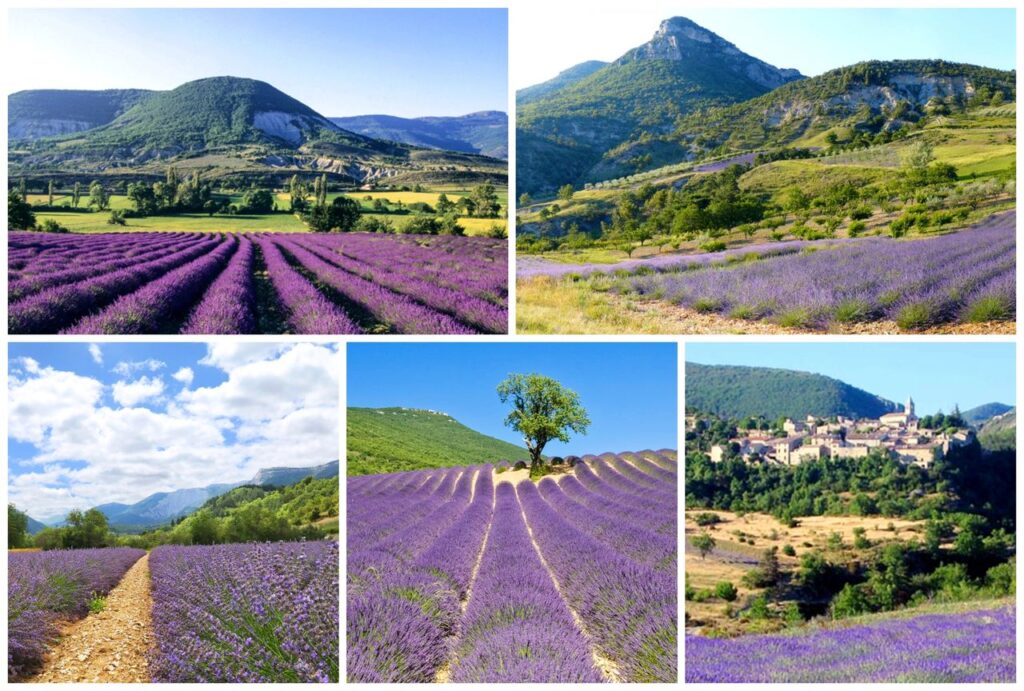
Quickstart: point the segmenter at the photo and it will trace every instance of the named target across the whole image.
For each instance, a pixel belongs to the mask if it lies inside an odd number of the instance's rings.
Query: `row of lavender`
[[[674,681],[676,677],[676,462],[674,452],[644,452],[637,454],[589,456],[559,482],[547,477],[537,487],[531,482],[495,484],[492,466],[430,470],[349,479],[348,484],[348,677],[350,681],[426,682],[444,678],[457,682],[586,682],[612,678],[630,681]],[[610,660],[602,672],[594,660]]]
[[[48,645],[56,636],[58,621],[83,617],[89,610],[90,599],[108,592],[118,583],[124,574],[145,552],[139,549],[115,548],[49,552],[12,552],[8,554],[8,677],[10,682],[41,664]]]
[[[694,309],[748,319],[767,319],[784,325],[825,328],[831,324],[891,320],[906,328],[920,328],[948,323],[1011,320],[1015,317],[1015,211],[991,216],[972,229],[930,239],[901,241],[884,238],[871,238],[808,252],[792,253],[729,266],[650,273],[623,280],[620,291],[672,302]]]
[[[261,234],[252,236],[147,233],[58,236],[12,232],[9,241],[9,332],[14,333],[148,333],[235,334],[256,333],[262,328],[259,286],[264,275],[272,288],[272,310],[287,331],[298,333],[345,334],[367,331],[436,334],[504,333],[507,329],[507,245],[503,241],[484,238],[348,235]]]
[[[686,681],[691,683],[722,682],[742,683],[915,682],[971,683],[1014,682],[1016,677],[1015,607],[1010,607],[882,620],[873,623],[795,635],[746,636],[734,639],[716,639],[694,636],[686,638]]]

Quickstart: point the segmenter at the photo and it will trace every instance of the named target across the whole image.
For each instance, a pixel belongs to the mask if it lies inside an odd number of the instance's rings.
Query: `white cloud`
[[[171,376],[176,380],[180,382],[186,387],[190,386],[194,378],[194,373],[192,369],[188,367],[182,367]]]
[[[225,371],[230,371],[242,365],[262,361],[271,360],[288,348],[288,344],[260,342],[239,343],[235,342],[208,343],[206,356],[198,362],[201,364],[216,367]]]
[[[301,344],[260,359],[234,360],[226,381],[217,386],[182,391],[175,399],[168,399],[161,378],[148,376],[113,384],[114,405],[104,403],[104,385],[99,380],[53,369],[28,358],[12,359],[9,381],[9,438],[34,445],[36,452],[27,458],[22,454],[11,467],[25,472],[9,475],[9,500],[36,518],[50,518],[74,508],[85,508],[108,502],[134,503],[152,493],[248,479],[260,468],[275,466],[310,466],[338,458],[340,354],[333,347]],[[156,410],[132,405],[156,399],[162,403]],[[188,378],[184,366],[172,375],[178,382]]]
[[[132,407],[160,396],[164,390],[164,381],[158,377],[151,378],[144,376],[136,380],[128,382],[120,381],[114,383],[112,394],[115,401],[122,406]]]
[[[103,363],[103,354],[101,348],[98,344],[92,343],[94,344],[89,344],[88,349],[90,355],[95,363],[102,365]]]
[[[158,371],[166,366],[164,362],[154,359],[148,359],[140,361],[120,361],[111,371],[121,376],[126,377],[131,376],[137,372],[143,371],[154,372]]]

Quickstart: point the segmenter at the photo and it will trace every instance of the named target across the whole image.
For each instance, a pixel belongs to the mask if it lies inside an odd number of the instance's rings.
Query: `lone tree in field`
[[[505,425],[523,434],[524,440],[531,457],[531,474],[542,465],[542,453],[545,446],[551,439],[568,443],[570,431],[585,435],[590,421],[575,392],[566,388],[554,379],[538,374],[511,374],[497,386],[497,392],[502,404],[511,401],[513,408],[505,420]]]
[[[715,538],[705,531],[703,531],[691,539],[691,543],[699,552],[702,560],[705,559],[707,554],[714,550],[716,543]]]

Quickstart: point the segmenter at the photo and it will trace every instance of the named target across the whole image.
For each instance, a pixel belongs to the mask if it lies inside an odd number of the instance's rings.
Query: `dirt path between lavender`
[[[150,575],[147,554],[138,560],[126,573],[119,584],[108,594],[104,610],[79,621],[68,624],[62,631],[60,640],[47,657],[41,672],[26,680],[30,682],[150,682],[147,657],[152,641]]]

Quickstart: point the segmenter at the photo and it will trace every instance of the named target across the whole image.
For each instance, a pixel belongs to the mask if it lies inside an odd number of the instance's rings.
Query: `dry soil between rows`
[[[150,682],[147,659],[152,642],[150,574],[147,554],[138,560],[126,573],[119,584],[108,594],[104,610],[79,621],[70,623],[63,629],[59,642],[51,651],[38,674],[26,680],[30,682]]]

